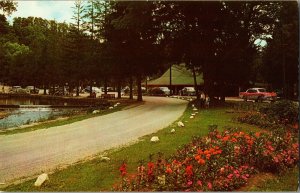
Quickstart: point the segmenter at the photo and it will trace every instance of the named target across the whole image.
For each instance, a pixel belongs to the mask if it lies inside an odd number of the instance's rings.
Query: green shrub
[[[286,100],[282,100],[280,101],[276,101],[275,103],[271,103],[270,105],[266,107],[262,107],[260,110],[261,113],[265,114],[271,119],[277,123],[282,124],[294,124],[298,122],[298,113],[299,115],[298,109],[298,105],[291,101]]]

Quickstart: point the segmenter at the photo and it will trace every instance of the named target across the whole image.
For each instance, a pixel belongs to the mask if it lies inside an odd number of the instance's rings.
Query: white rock
[[[175,133],[175,129],[173,129],[172,128],[171,133]]]
[[[177,123],[179,127],[184,127],[184,126],[183,122],[180,121]]]
[[[189,99],[189,101],[193,101],[193,99]]]
[[[195,114],[198,114],[198,112],[195,112]]]
[[[110,106],[112,107],[109,107],[109,109],[113,109],[115,107]]]
[[[193,109],[193,111],[197,111],[198,110],[195,106]]]
[[[49,180],[48,174],[44,173],[39,176],[38,177],[34,184],[34,186],[40,187],[38,186],[40,186],[47,180]]]
[[[153,142],[158,142],[159,140],[158,136],[153,136],[150,141]]]
[[[95,110],[91,113],[96,114],[101,112],[99,110]]]
[[[190,116],[190,119],[193,119],[194,117],[195,116]]]
[[[193,109],[195,106],[193,103],[192,105]]]
[[[100,157],[100,161],[110,161],[110,158],[108,157]]]
[[[120,105],[120,103],[118,102],[115,104]]]
[[[119,105],[115,104],[114,107],[117,107]]]
[[[193,113],[192,112],[191,116],[195,116],[197,114]]]

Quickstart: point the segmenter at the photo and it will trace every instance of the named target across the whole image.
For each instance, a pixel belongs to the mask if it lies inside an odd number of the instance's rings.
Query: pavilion
[[[169,67],[168,69],[163,75],[156,79],[150,80],[146,82],[143,83],[143,85],[149,88],[158,87],[167,87],[171,90],[173,94],[178,94],[180,89],[181,90],[185,87],[194,87],[194,79],[192,71],[186,68],[184,63],[182,64],[177,65],[172,65],[171,69]],[[203,78],[203,74],[201,73],[196,75],[197,86],[200,90],[203,86],[204,82]],[[171,84],[170,81],[170,73],[171,75]],[[171,74],[170,71],[170,69],[171,70]]]

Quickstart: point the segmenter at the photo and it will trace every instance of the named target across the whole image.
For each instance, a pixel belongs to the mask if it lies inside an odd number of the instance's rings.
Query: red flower
[[[153,175],[154,163],[152,162],[148,162],[148,174],[149,176]]]
[[[200,149],[198,149],[197,152],[199,155],[203,154],[203,151]]]
[[[207,154],[206,156],[206,160],[207,158],[209,160],[211,155],[209,154]]]
[[[256,132],[255,135],[256,137],[260,137],[261,132],[260,134],[260,132]]]
[[[173,172],[169,164],[168,166],[167,164],[166,168],[166,172],[167,174],[171,174]]]
[[[196,155],[195,157],[195,161],[196,159],[197,161],[201,159],[201,156],[200,155]]]
[[[121,175],[123,178],[127,173],[126,165],[127,164],[123,163],[120,168],[119,171],[120,169]]]
[[[226,137],[222,137],[224,138],[221,140],[225,142],[229,140],[229,136],[224,136]]]
[[[193,174],[193,167],[194,166],[190,165],[186,167],[185,174],[189,177],[191,177]]]
[[[205,164],[205,160],[203,159],[199,159],[198,162],[200,165],[204,165]]]

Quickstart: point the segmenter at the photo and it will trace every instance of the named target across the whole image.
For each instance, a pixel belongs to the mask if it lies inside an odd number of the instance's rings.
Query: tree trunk
[[[104,82],[104,94],[107,94],[107,79],[105,77]]]
[[[121,81],[122,80],[118,79],[117,86],[117,91],[118,95],[117,98],[120,99],[121,99]]]
[[[172,87],[172,71],[171,67],[172,69],[172,64],[170,64],[170,69],[169,67],[170,72],[169,83],[170,89],[169,87],[170,91],[170,96],[174,95],[173,94]]]
[[[62,91],[62,95],[65,96],[65,90],[64,92],[65,87],[66,86],[62,85],[63,90]]]
[[[129,95],[129,99],[133,99],[133,81],[132,76],[130,77],[129,88],[130,88]]]
[[[76,95],[78,98],[79,94],[79,89],[80,83],[78,83],[78,85],[76,87]]]
[[[192,70],[193,71],[194,85],[195,90],[197,99],[198,101],[200,98],[198,91],[197,81],[196,78],[196,74],[194,64]]]
[[[53,83],[52,88],[52,95],[55,95],[55,85]]]
[[[44,91],[43,95],[46,95],[46,87],[44,83],[43,87]]]
[[[143,101],[142,96],[141,81],[141,76],[139,75],[137,75],[137,101]]]
[[[94,81],[91,81],[90,84],[90,96],[91,98],[93,94],[92,87],[92,82]]]

